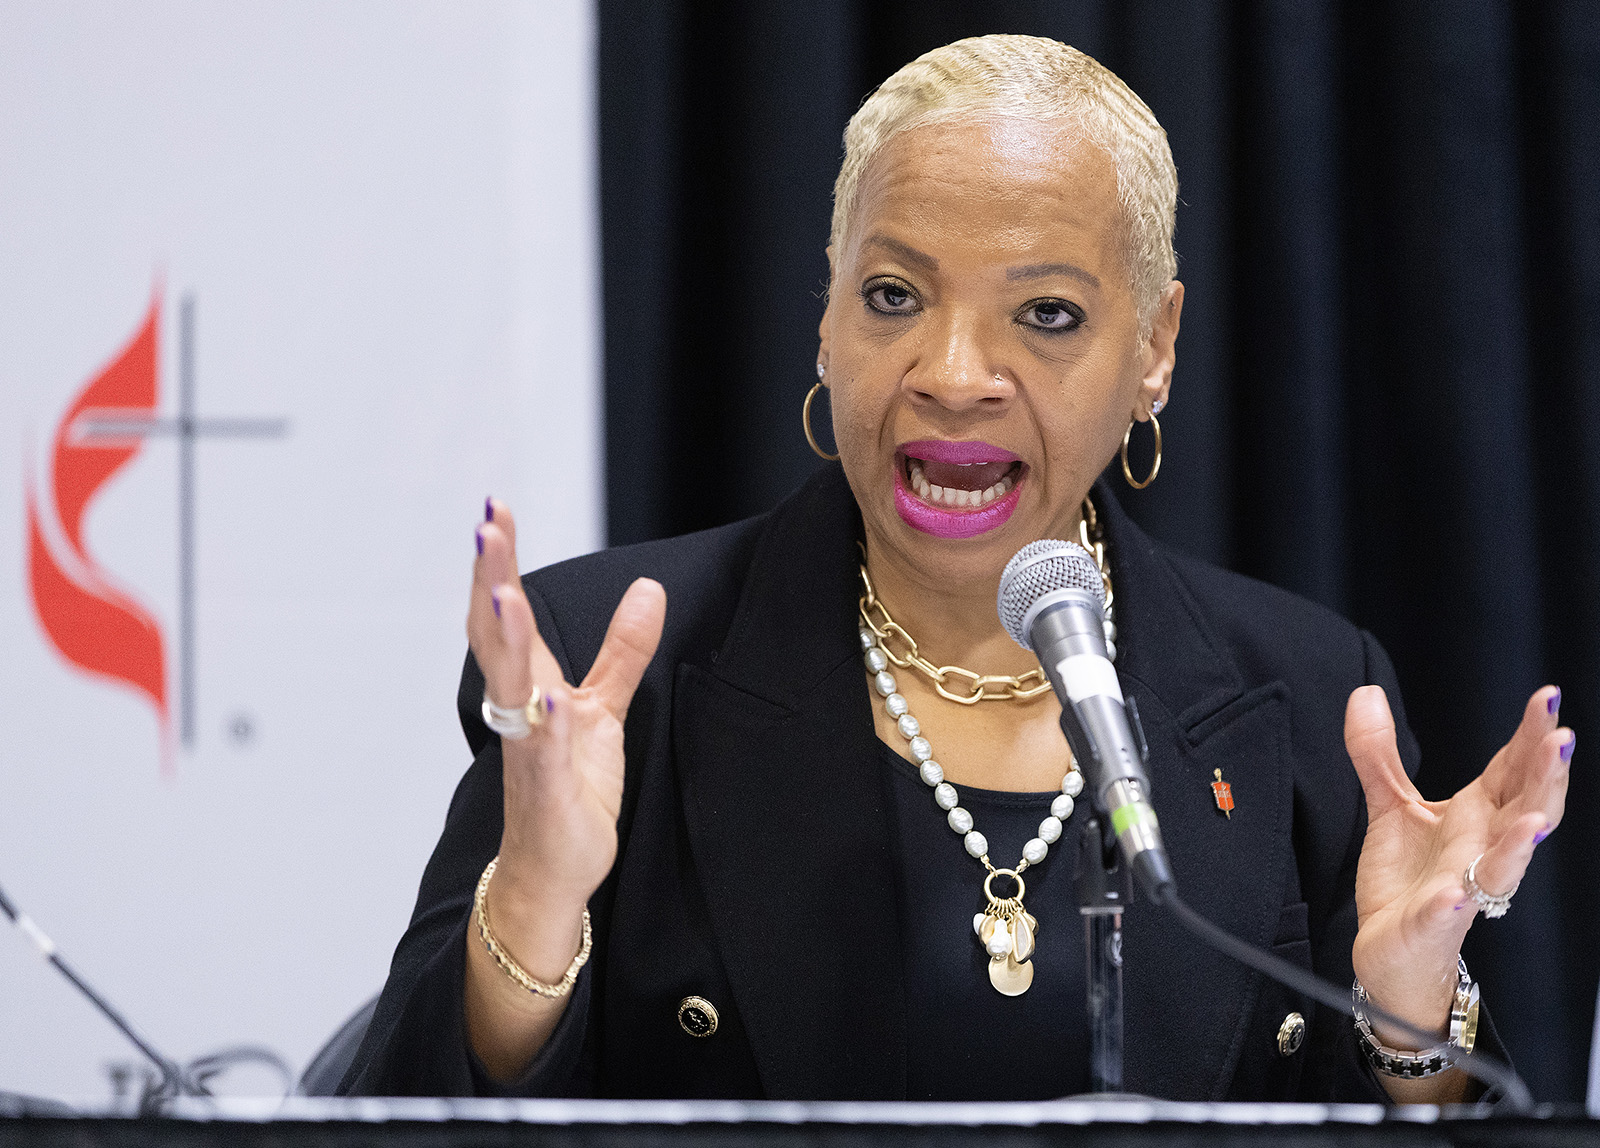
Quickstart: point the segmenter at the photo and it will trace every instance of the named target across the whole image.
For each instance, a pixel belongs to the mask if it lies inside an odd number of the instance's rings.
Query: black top
[[[593,554],[524,576],[537,624],[568,681],[581,680],[593,662],[616,604],[636,576],[657,578],[669,595],[665,633],[628,712],[618,861],[591,900],[595,948],[558,1030],[513,1094],[586,1096],[901,1099],[910,1093],[913,1017],[889,771],[861,768],[879,752],[856,626],[860,517],[840,467],[828,466],[771,514],[697,535]],[[1136,699],[1150,750],[1148,773],[1180,889],[1194,908],[1234,934],[1343,985],[1351,982],[1355,869],[1366,824],[1360,786],[1342,743],[1344,704],[1355,686],[1379,683],[1394,703],[1402,758],[1413,774],[1419,759],[1388,659],[1372,638],[1318,605],[1159,547],[1126,518],[1106,482],[1095,487],[1118,597],[1118,673],[1125,694]],[[1125,918],[1125,1088],[1173,1099],[1385,1100],[1361,1059],[1350,1022],[1193,943],[1164,913],[1134,911]],[[459,785],[366,1039],[343,1086],[349,1093],[458,1095],[491,1090],[468,1055],[462,1015],[464,961],[473,891],[502,834],[500,742],[480,723],[483,677],[469,657],[457,702],[473,761]],[[719,1011],[717,1033],[697,1039],[678,1024],[679,1002],[695,994]],[[1280,1057],[1276,1033],[1291,1010],[1307,1018],[1305,1045]],[[1217,817],[1208,790],[1218,767],[1233,787],[1232,819]],[[873,974],[863,977],[863,936],[871,937]]]
[[[1025,994],[1007,998],[991,986],[987,955],[973,930],[973,916],[988,906],[982,890],[985,868],[968,854],[913,765],[880,743],[878,757],[891,777],[907,1001],[907,1098],[913,1100],[1045,1100],[1089,1090],[1083,937],[1074,888],[1072,848],[1082,818],[1076,811],[1043,863],[1025,870],[1025,906],[1039,922],[1033,982]],[[1015,868],[1025,842],[1034,836],[1056,793],[1012,793],[957,786],[961,803],[989,842],[991,860],[998,868]],[[870,947],[870,930],[864,930],[863,946]],[[996,881],[997,894],[1011,890]]]

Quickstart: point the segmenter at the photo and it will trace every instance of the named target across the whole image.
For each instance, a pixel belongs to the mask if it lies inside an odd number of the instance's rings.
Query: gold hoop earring
[[[1155,437],[1155,457],[1148,475],[1142,482],[1135,480],[1128,461],[1128,449],[1132,431],[1137,420],[1131,420],[1123,438],[1120,452],[1122,470],[1127,482],[1133,489],[1143,490],[1153,483],[1159,472],[1162,460],[1162,432],[1156,415],[1152,412],[1149,420],[1153,428]]]
[[[815,383],[808,393],[803,403],[802,416],[803,427],[806,439],[811,449],[821,458],[828,461],[836,461],[840,457],[837,453],[829,454],[822,449],[813,434],[810,422],[810,412],[812,404],[818,392],[824,388],[824,384],[820,381]]]

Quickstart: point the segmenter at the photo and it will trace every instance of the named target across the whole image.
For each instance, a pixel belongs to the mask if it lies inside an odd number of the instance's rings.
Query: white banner
[[[602,542],[593,16],[588,0],[240,4],[4,2],[0,28],[0,808],[0,884],[157,1045],[181,1060],[237,1041],[266,1044],[299,1068],[344,1017],[379,989],[466,754],[453,711],[475,522],[490,491],[518,509],[524,569],[595,548]],[[12,930],[0,930],[0,1089],[88,1100],[107,1096],[106,1062],[135,1059],[123,1040]]]

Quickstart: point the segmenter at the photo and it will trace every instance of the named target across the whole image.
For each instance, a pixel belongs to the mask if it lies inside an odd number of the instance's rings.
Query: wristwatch
[[[1458,956],[1458,982],[1453,1000],[1447,1042],[1415,1052],[1403,1052],[1388,1048],[1377,1040],[1364,1007],[1369,999],[1365,988],[1356,979],[1352,992],[1355,1021],[1363,1054],[1375,1071],[1388,1076],[1420,1080],[1451,1068],[1450,1053],[1455,1052],[1471,1053],[1475,1043],[1479,1016],[1480,990],[1469,974],[1464,961]]]

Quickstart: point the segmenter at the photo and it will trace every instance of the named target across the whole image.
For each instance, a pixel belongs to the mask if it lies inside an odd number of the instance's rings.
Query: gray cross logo
[[[264,439],[285,437],[290,427],[286,418],[218,417],[201,418],[197,413],[194,345],[195,341],[195,297],[190,292],[180,302],[178,413],[175,417],[109,409],[83,411],[72,429],[75,439],[84,442],[123,442],[153,438],[177,438],[179,467],[178,484],[179,530],[178,548],[179,592],[178,642],[180,738],[185,748],[193,748],[196,736],[195,625],[196,579],[196,445],[200,438]]]

